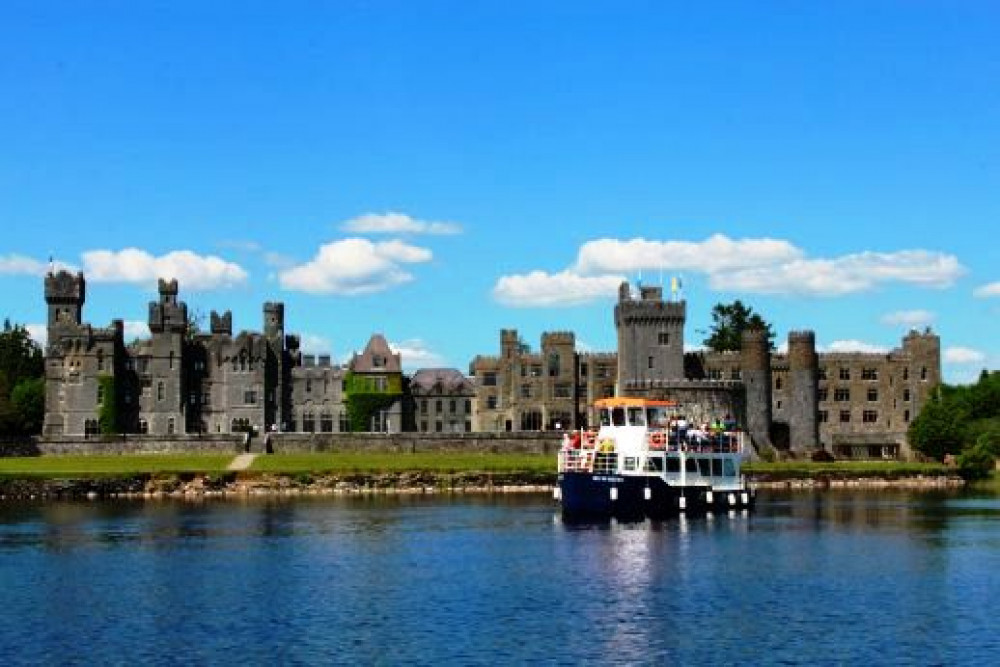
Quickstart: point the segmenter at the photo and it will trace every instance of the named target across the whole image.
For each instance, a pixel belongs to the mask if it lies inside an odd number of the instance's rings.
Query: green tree
[[[5,320],[3,330],[0,334],[0,435],[18,435],[40,432],[41,420],[44,416],[44,361],[41,349],[30,337],[26,329],[19,325],[12,326],[9,320]],[[41,397],[41,417],[37,409],[37,396]]]
[[[920,413],[911,423],[907,433],[911,447],[927,456],[940,460],[947,454],[954,454],[960,452],[966,440],[966,429],[968,422],[968,411],[956,400],[937,395],[925,404]]]
[[[767,332],[767,336],[770,347],[774,349],[773,339],[775,335],[771,325],[766,321],[750,307],[743,304],[739,299],[730,304],[717,304],[712,311],[712,320],[711,335],[702,342],[714,352],[739,351],[742,345],[742,334],[745,330],[759,329]]]

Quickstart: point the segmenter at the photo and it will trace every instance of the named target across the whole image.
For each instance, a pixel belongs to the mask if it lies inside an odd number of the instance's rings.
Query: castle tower
[[[928,328],[924,332],[911,331],[903,338],[903,349],[906,354],[906,369],[902,385],[911,389],[912,403],[909,407],[911,419],[918,415],[935,387],[941,383],[941,361],[940,338]]]
[[[686,316],[686,302],[664,302],[661,287],[641,286],[638,300],[632,297],[628,282],[623,282],[619,289],[619,299],[615,309],[615,323],[618,340],[618,384],[620,393],[629,383],[638,382],[684,380],[684,327]]]
[[[758,452],[771,447],[770,432],[772,421],[772,378],[770,358],[770,346],[767,331],[759,329],[753,329],[742,332],[741,349],[742,376],[746,394],[747,429]]]
[[[501,329],[501,356],[505,359],[514,359],[520,352],[520,345],[518,333],[516,329]]]
[[[48,326],[50,330],[55,326],[64,323],[79,325],[82,321],[82,309],[85,301],[86,285],[82,272],[73,275],[65,270],[57,273],[47,273],[44,282],[45,299],[48,306]],[[50,332],[49,341],[54,340]]]
[[[186,304],[178,300],[178,281],[160,279],[158,283],[159,300],[149,303],[149,327],[151,334],[149,346],[148,374],[153,380],[151,405],[147,413],[150,432],[169,435],[187,432],[185,394],[187,390],[184,373],[185,359],[185,340],[188,329],[188,314]]]
[[[213,335],[219,335],[232,336],[232,315],[231,311],[227,310],[220,316],[214,309],[210,314],[210,333]]]
[[[788,341],[789,385],[789,408],[788,413],[790,445],[793,450],[808,453],[820,448],[818,424],[818,357],[816,353],[815,334],[811,331],[794,331],[789,333]]]
[[[284,347],[285,337],[284,304],[280,302],[266,302],[263,306],[263,330],[266,343],[266,353],[264,383],[264,420],[266,428],[281,428],[291,413],[291,398],[290,363],[286,363],[286,353]]]
[[[187,331],[188,323],[186,304],[177,300],[179,290],[177,279],[168,281],[161,279],[158,282],[159,302],[149,302],[149,329],[154,334],[164,333],[184,335]]]

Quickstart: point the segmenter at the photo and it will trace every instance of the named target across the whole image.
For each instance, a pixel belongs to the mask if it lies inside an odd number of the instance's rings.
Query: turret
[[[85,302],[86,288],[86,283],[82,272],[75,275],[63,270],[56,273],[49,272],[44,279],[45,300],[48,305],[48,328],[52,327],[62,323],[66,323],[79,325],[82,321],[82,309]]]
[[[789,389],[788,394],[789,409],[788,413],[790,444],[793,450],[808,453],[820,448],[818,426],[818,357],[816,353],[815,334],[811,331],[792,331],[788,337]]]
[[[232,312],[227,310],[220,316],[217,312],[213,310],[210,315],[210,332],[214,335],[232,335]]]
[[[153,334],[166,333],[182,334],[186,333],[188,325],[187,309],[186,304],[178,301],[178,283],[176,279],[170,280],[159,279],[158,284],[159,302],[149,302],[149,329]]]
[[[619,354],[618,381],[619,387],[623,388],[632,382],[684,380],[684,326],[686,318],[686,302],[663,301],[661,287],[640,287],[639,299],[633,299],[627,282],[623,282],[619,289],[619,299],[614,312]]]
[[[282,339],[284,335],[284,304],[280,302],[266,302],[263,306],[264,326],[263,330],[266,337],[274,339]]]
[[[760,329],[753,329],[742,332],[741,354],[742,377],[746,393],[747,429],[758,452],[771,447],[770,432],[772,421],[772,379],[770,357],[770,344],[767,331]]]

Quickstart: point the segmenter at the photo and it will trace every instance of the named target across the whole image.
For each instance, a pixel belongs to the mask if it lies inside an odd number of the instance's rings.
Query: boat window
[[[645,426],[645,416],[643,408],[639,407],[630,407],[628,410],[628,420],[630,425],[635,426]]]
[[[671,457],[666,459],[666,471],[669,473],[680,473],[680,468],[679,459],[675,457]]]
[[[724,475],[728,477],[732,477],[736,475],[734,463],[733,459],[727,457],[724,461]]]
[[[663,471],[663,457],[650,457],[646,459],[646,463],[644,469],[647,472],[659,472]]]
[[[637,461],[636,457],[624,457],[624,469],[627,471],[633,471],[636,469],[636,465]]]
[[[625,410],[622,408],[612,408],[612,421],[614,426],[626,426],[625,415]]]
[[[647,408],[647,423],[650,427],[663,428],[663,429],[667,428],[669,421],[666,411],[662,408]]]
[[[686,461],[686,471],[689,473],[698,473],[698,469],[696,460],[692,458],[688,458]]]
[[[600,409],[600,422],[601,426],[610,426],[610,413],[608,409]]]
[[[722,476],[722,459],[712,459],[712,475],[717,477]]]
[[[705,477],[711,476],[711,463],[710,459],[706,458],[699,458],[697,459],[700,470],[701,475]]]

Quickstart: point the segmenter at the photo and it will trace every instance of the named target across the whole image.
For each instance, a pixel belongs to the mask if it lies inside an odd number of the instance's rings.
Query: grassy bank
[[[897,478],[921,476],[947,476],[956,474],[954,469],[935,463],[921,463],[890,461],[846,461],[827,463],[805,461],[747,463],[742,467],[743,472],[754,477],[772,479],[847,478],[876,477],[893,479]]]
[[[430,472],[437,473],[555,473],[555,457],[545,455],[452,453],[388,454],[374,453],[366,454],[343,453],[339,454],[297,454],[258,456],[251,467],[251,471],[277,474],[316,473],[350,474],[359,473]]]
[[[186,454],[182,455],[164,454],[142,455],[72,455],[0,458],[0,477],[11,478],[33,477],[42,478],[72,478],[124,476],[144,474],[217,473],[224,471],[234,457],[227,455],[205,454]]]

